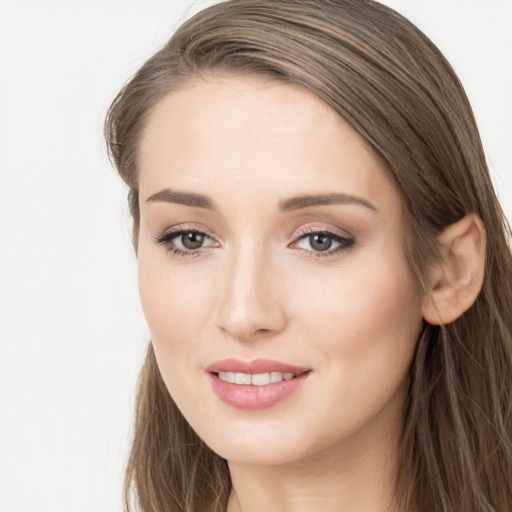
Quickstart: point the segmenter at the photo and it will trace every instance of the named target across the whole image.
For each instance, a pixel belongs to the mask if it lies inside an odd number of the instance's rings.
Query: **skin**
[[[217,453],[228,460],[233,486],[228,512],[244,510],[383,512],[393,507],[392,490],[408,372],[421,325],[424,296],[407,263],[401,236],[402,202],[382,163],[357,133],[318,98],[302,88],[245,77],[211,77],[169,94],[153,110],[142,138],[139,165],[141,218],[138,253],[140,295],[161,373],[174,400],[194,430]],[[213,393],[206,366],[229,357],[250,361],[262,357],[312,369],[303,386],[274,406],[250,412],[226,405]],[[293,196],[328,193],[351,194],[369,203],[330,204],[280,211],[279,204]],[[206,233],[200,250],[179,256],[172,251],[182,248],[180,235],[163,243],[154,240],[177,226]],[[210,209],[148,198],[166,189],[208,196],[216,208]],[[318,251],[305,230],[323,232],[334,243],[327,253]]]

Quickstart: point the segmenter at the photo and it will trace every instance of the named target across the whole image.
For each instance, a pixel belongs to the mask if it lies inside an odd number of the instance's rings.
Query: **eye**
[[[329,250],[336,243],[333,238],[326,233],[315,233],[302,238],[299,242],[299,247],[306,249],[310,248],[315,251],[322,252]],[[309,245],[309,247],[306,246]]]
[[[164,246],[175,255],[186,256],[190,256],[199,254],[205,248],[213,244],[214,243],[213,239],[203,232],[195,229],[189,229],[175,228],[162,233],[155,238],[156,242]]]
[[[205,234],[195,231],[187,231],[177,235],[172,239],[175,245],[179,248],[183,250],[187,250],[191,251],[195,250],[200,249],[208,238]]]
[[[317,256],[327,256],[335,254],[347,249],[355,243],[354,238],[343,236],[337,233],[326,231],[314,230],[301,235],[293,245],[294,246],[307,251]]]

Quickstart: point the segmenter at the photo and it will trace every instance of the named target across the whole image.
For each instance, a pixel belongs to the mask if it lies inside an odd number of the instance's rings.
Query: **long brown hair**
[[[475,120],[461,84],[445,57],[421,31],[393,10],[371,0],[230,0],[204,10],[183,24],[163,49],[150,58],[117,96],[108,113],[105,131],[111,158],[130,189],[129,202],[133,220],[134,245],[137,249],[139,216],[137,178],[137,147],[148,116],[161,98],[169,92],[186,86],[191,79],[214,73],[261,75],[286,83],[298,84],[313,92],[354,127],[383,160],[402,197],[405,214],[404,240],[409,262],[419,281],[425,285],[428,267],[438,258],[437,238],[441,231],[467,214],[476,212],[484,222],[488,241],[485,277],[482,290],[472,308],[456,321],[442,327],[425,324],[412,362],[396,485],[396,497],[399,509],[444,512],[503,512],[512,510],[512,259],[509,244],[510,230],[493,190]],[[134,439],[126,476],[126,507],[128,511],[133,498],[141,511],[225,511],[231,484],[226,462],[206,447],[183,418],[164,385],[150,344],[140,378]]]

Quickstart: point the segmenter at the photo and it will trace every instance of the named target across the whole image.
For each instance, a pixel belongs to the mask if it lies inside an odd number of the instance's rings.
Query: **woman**
[[[133,493],[140,510],[211,511],[295,510],[406,511],[504,511],[512,509],[512,426],[510,385],[512,381],[512,258],[507,242],[509,230],[492,187],[471,108],[454,71],[431,42],[409,22],[390,9],[370,0],[303,1],[233,0],[208,8],[183,24],[163,49],[149,59],[114,101],[107,118],[106,134],[112,158],[128,187],[142,303],[152,337],[140,379],[135,434],[126,479],[127,510]]]

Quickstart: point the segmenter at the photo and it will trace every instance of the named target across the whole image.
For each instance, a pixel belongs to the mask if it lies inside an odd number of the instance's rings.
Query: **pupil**
[[[193,232],[189,232],[182,235],[181,240],[184,247],[191,250],[199,249],[202,245],[205,237],[201,234]]]
[[[332,239],[324,234],[315,234],[310,236],[310,244],[313,249],[317,251],[325,251],[329,249],[332,245]]]

